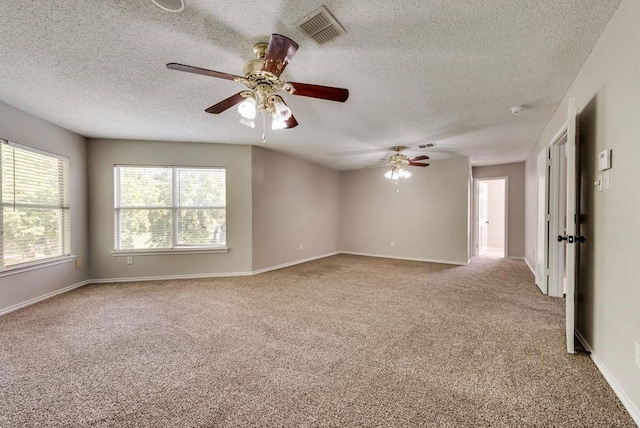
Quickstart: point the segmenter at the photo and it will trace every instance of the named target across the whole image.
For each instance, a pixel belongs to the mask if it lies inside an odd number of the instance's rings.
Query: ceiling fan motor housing
[[[256,58],[246,63],[243,69],[243,72],[245,76],[253,72],[261,71],[264,66],[264,61],[268,44],[266,43],[258,43],[253,47],[253,51],[256,56]]]
[[[264,60],[260,59],[254,59],[249,61],[244,65],[243,72],[245,76],[251,73],[254,73],[262,70],[264,64]]]
[[[390,158],[390,162],[394,165],[398,166],[404,164],[408,164],[408,157],[402,154],[398,153],[393,155]]]

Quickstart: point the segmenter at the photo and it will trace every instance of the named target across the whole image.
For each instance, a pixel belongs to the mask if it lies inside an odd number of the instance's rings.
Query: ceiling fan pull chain
[[[266,143],[266,115],[263,111],[262,115],[263,121],[263,127],[262,142],[263,144]]]

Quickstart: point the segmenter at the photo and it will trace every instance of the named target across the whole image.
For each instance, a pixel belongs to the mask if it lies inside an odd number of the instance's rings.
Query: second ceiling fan
[[[423,155],[410,158],[400,152],[407,148],[403,146],[396,146],[391,149],[397,153],[390,155],[388,165],[390,165],[390,169],[385,173],[385,177],[391,179],[396,180],[399,178],[409,178],[412,174],[404,168],[405,166],[426,167],[430,165],[420,161],[428,160],[429,156]]]
[[[280,76],[298,49],[298,44],[287,37],[277,34],[272,34],[269,43],[259,43],[254,46],[253,50],[257,58],[250,61],[245,65],[242,76],[175,63],[168,63],[166,68],[230,80],[243,83],[248,88],[206,109],[208,113],[219,114],[234,106],[239,104],[238,111],[242,116],[241,123],[251,127],[255,127],[254,120],[258,112],[272,115],[272,129],[286,129],[296,127],[298,123],[287,105],[278,92],[283,91],[292,95],[304,96],[340,102],[346,102],[350,92],[346,89],[295,82],[287,82]]]

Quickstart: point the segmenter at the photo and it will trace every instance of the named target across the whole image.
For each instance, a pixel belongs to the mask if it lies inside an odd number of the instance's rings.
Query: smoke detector
[[[516,114],[520,113],[523,109],[523,106],[519,105],[515,105],[517,106],[513,106],[510,110],[512,114]]]
[[[320,45],[332,41],[336,38],[346,33],[344,29],[323,5],[294,24],[301,30],[301,31],[309,36]]]
[[[184,4],[183,0],[152,0],[153,3],[160,8],[166,11],[173,12],[181,12],[184,8]]]

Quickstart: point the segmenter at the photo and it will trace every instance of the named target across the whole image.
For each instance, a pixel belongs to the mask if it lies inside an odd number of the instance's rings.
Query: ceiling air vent
[[[435,147],[436,144],[434,143],[428,143],[419,145],[417,146],[422,149],[428,148]]]
[[[310,14],[295,23],[301,30],[321,45],[327,42],[331,41],[345,33],[344,29],[335,19],[325,7],[321,6]]]

